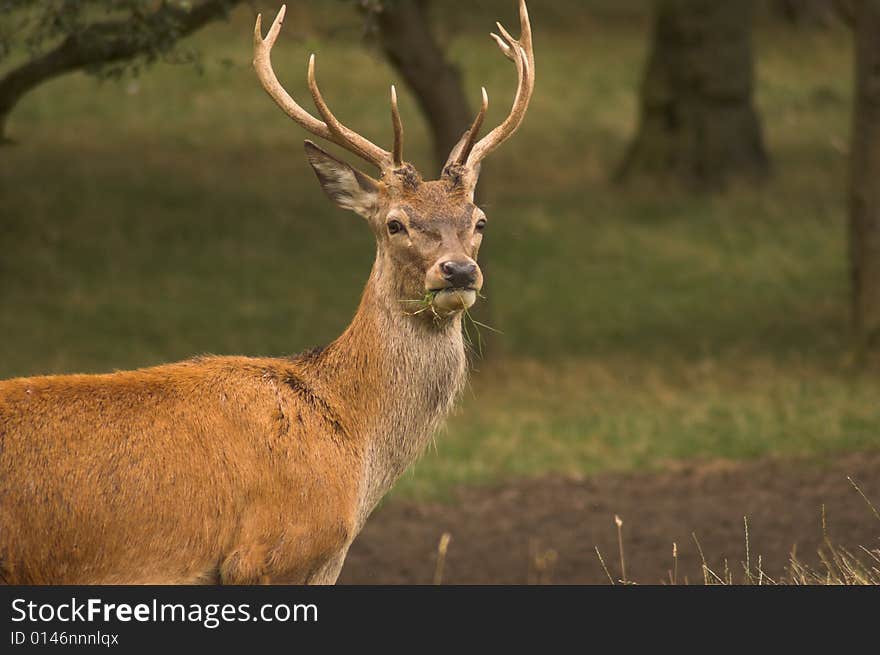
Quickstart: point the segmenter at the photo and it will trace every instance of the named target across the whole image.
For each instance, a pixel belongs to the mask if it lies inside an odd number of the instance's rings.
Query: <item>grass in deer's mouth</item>
[[[477,357],[482,358],[483,354],[483,341],[481,333],[481,328],[494,332],[498,334],[504,334],[500,330],[477,320],[472,316],[468,308],[463,309],[463,320],[462,324],[465,341],[469,348]],[[476,342],[471,335],[471,329],[473,329],[476,338]],[[486,298],[477,292],[478,298],[482,299]]]
[[[462,327],[466,344],[476,356],[482,357],[483,349],[483,341],[480,330],[485,329],[500,334],[504,334],[495,328],[473,318],[468,308],[464,306],[461,310],[463,317]],[[399,301],[408,305],[412,310],[405,312],[411,316],[415,316],[430,311],[437,321],[442,318],[437,312],[434,305],[434,300],[438,294],[444,292],[448,293],[470,291],[476,292],[477,298],[485,300],[484,296],[477,290],[472,288],[443,288],[445,289],[429,290],[422,298],[414,299],[403,299]]]
[[[405,312],[409,315],[414,316],[430,310],[438,319],[439,317],[434,310],[433,307],[434,300],[439,290],[428,290],[422,298],[414,299],[401,299],[400,302],[409,305],[407,306],[413,310]]]
[[[478,298],[483,298],[479,291],[471,287],[444,287],[446,288],[428,290],[423,297],[415,299],[401,299],[400,302],[408,305],[414,311],[408,311],[408,315],[417,315],[426,311],[431,311],[439,318],[436,312],[435,301],[436,297],[442,293],[457,293],[474,292]]]

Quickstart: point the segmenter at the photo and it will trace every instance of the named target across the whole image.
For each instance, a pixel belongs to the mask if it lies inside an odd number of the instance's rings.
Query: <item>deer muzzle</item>
[[[483,283],[482,273],[476,262],[469,257],[443,258],[434,266],[430,269],[426,277],[426,289],[434,295],[432,303],[435,308],[449,313],[467,309],[475,303],[479,291]]]

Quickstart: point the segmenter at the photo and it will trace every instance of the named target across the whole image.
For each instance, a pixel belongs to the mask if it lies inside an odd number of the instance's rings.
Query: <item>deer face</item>
[[[264,38],[259,14],[254,28],[254,66],[262,86],[284,112],[312,134],[335,143],[377,167],[381,174],[378,181],[333,157],[307,140],[305,150],[325,192],[341,207],[355,211],[368,219],[378,240],[378,274],[385,278],[401,301],[430,298],[435,314],[452,314],[472,306],[482,285],[482,275],[476,260],[487,219],[473,203],[474,191],[482,160],[517,131],[524,118],[534,87],[535,64],[531,30],[525,0],[519,0],[520,39],[515,38],[498,22],[499,34],[491,34],[503,55],[515,64],[519,84],[508,118],[482,138],[477,140],[488,106],[488,95],[483,88],[481,107],[473,123],[451,153],[439,181],[425,182],[412,166],[403,160],[403,131],[395,88],[391,86],[391,114],[394,137],[392,151],[387,151],[343,125],[329,109],[316,82],[314,54],[310,57],[307,77],[310,92],[321,119],[304,110],[283,88],[272,69],[271,50],[279,35],[286,11],[283,5]]]
[[[381,181],[375,180],[325,152],[310,142],[306,142],[306,153],[326,194],[339,206],[354,211],[367,219],[377,238],[380,269],[402,301],[430,298],[434,312],[446,315],[467,309],[474,304],[483,283],[482,273],[476,261],[487,221],[485,215],[472,201],[472,194],[460,178],[447,176],[438,181],[424,182],[412,166],[406,164],[385,174]]]

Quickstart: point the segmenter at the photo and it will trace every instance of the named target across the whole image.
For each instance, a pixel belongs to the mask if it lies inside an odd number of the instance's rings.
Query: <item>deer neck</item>
[[[412,308],[401,302],[406,296],[383,270],[381,259],[377,259],[354,318],[345,332],[322,353],[314,373],[326,380],[326,388],[332,389],[351,434],[363,451],[365,472],[362,488],[363,510],[361,519],[365,520],[376,504],[405,470],[422,453],[459,394],[466,380],[467,364],[459,314],[438,321],[427,311],[414,317]]]

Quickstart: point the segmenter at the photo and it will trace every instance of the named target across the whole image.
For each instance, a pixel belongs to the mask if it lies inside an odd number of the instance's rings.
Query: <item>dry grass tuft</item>
[[[433,585],[441,585],[442,583],[445,564],[448,548],[452,538],[451,534],[448,532],[444,532],[441,536],[438,544],[436,565],[433,580]]]
[[[743,517],[745,548],[745,560],[741,562],[743,573],[741,577],[735,576],[725,557],[722,571],[711,569],[695,532],[692,536],[701,559],[704,585],[880,585],[880,547],[872,548],[860,546],[857,553],[833,543],[826,533],[825,509],[823,505],[822,510],[823,547],[817,551],[821,566],[816,568],[810,566],[798,559],[796,549],[792,551],[784,575],[775,580],[764,570],[762,558],[759,554],[753,566],[749,532],[748,517]],[[600,564],[611,584],[637,584],[627,579],[622,530],[623,521],[616,514],[614,520],[617,530],[621,576],[617,581],[612,577],[598,547],[594,549]],[[670,585],[678,584],[678,544],[672,543],[673,562],[672,567],[668,572]],[[880,522],[880,512],[852,478],[848,478],[851,484],[871,510]]]

